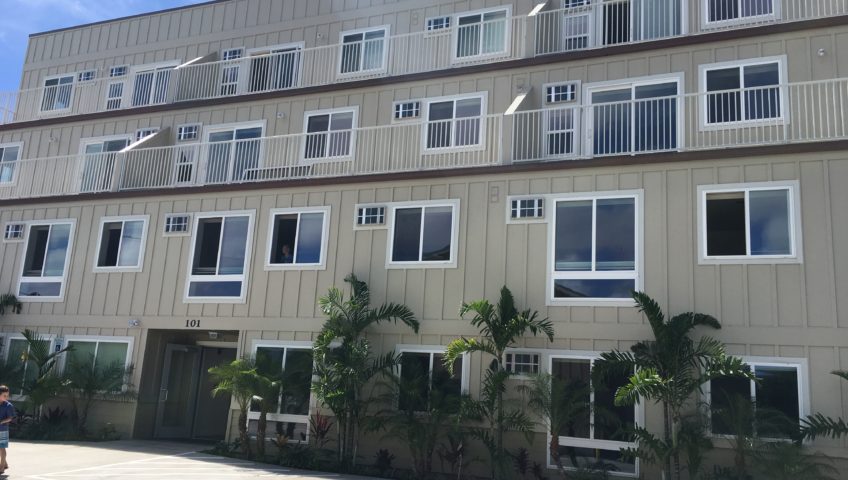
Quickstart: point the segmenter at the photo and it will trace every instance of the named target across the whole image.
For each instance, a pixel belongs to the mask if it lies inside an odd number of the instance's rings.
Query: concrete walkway
[[[166,479],[240,480],[245,479],[314,480],[323,479],[348,480],[369,480],[362,477],[301,471],[197,453],[209,447],[176,442],[124,441],[96,443],[61,443],[13,442],[9,451],[8,461],[10,468],[0,479],[19,480],[143,480]]]

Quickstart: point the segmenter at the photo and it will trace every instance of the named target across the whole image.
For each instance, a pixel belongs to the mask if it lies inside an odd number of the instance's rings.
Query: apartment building
[[[829,372],[848,367],[848,115],[848,0],[670,0],[452,1],[223,0],[32,35],[18,92],[3,94],[0,133],[0,292],[18,295],[24,312],[2,316],[2,354],[7,360],[21,353],[23,328],[36,329],[56,344],[134,366],[137,401],[99,404],[95,416],[136,438],[224,438],[236,420],[227,401],[209,397],[208,366],[241,356],[265,355],[280,365],[310,364],[310,346],[324,320],[315,300],[352,272],[370,284],[374,302],[405,302],[422,322],[419,334],[390,324],[373,331],[374,343],[438,374],[441,355],[450,340],[477,333],[458,313],[461,302],[496,297],[502,284],[512,289],[520,306],[537,310],[556,325],[555,342],[529,337],[504,360],[516,373],[549,372],[561,378],[587,378],[599,353],[650,337],[650,330],[629,299],[633,289],[649,292],[670,312],[695,311],[712,314],[724,325],[715,335],[749,363],[762,382],[744,386],[758,402],[798,419],[815,412],[848,418],[848,387]],[[618,476],[649,476],[649,466],[620,458],[619,449],[629,445],[613,429],[596,427],[559,436],[564,449],[616,464]],[[290,395],[271,419],[300,441],[308,435],[308,416],[319,407],[310,394]],[[470,355],[448,387],[476,395],[487,361]],[[660,429],[660,411],[651,404],[616,410],[618,426],[637,424]],[[823,439],[810,444],[848,469],[848,443]],[[545,428],[540,427],[530,455],[549,466]],[[608,405],[611,393],[598,391],[590,401]],[[729,445],[713,425],[719,451]]]

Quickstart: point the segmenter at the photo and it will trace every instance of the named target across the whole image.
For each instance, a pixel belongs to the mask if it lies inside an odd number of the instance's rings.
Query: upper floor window
[[[220,94],[223,96],[236,94],[238,90],[240,75],[240,71],[241,63],[236,61],[241,59],[244,53],[244,48],[231,48],[223,51],[221,57],[222,61],[231,63],[224,63],[221,67],[221,77]]]
[[[538,353],[515,351],[511,351],[505,354],[504,362],[504,366],[506,370],[516,375],[525,375],[538,374],[540,370],[540,356]]]
[[[78,82],[89,82],[95,80],[96,76],[96,70],[90,70],[86,71],[80,72],[78,74]]]
[[[170,214],[165,217],[164,234],[169,235],[181,235],[188,234],[190,231],[191,214]]]
[[[420,117],[421,103],[420,101],[403,101],[401,102],[395,102],[394,107],[394,120],[400,120],[415,119]]]
[[[702,92],[706,92],[702,107],[704,112],[706,125],[720,125],[754,121],[770,121],[783,118],[783,93],[780,87],[785,78],[783,58],[752,60],[701,66],[702,78]]]
[[[22,223],[6,223],[4,230],[4,237],[3,237],[5,241],[16,241],[24,239],[25,233],[26,224]]]
[[[250,256],[250,240],[253,227],[254,212],[229,212],[221,214],[207,213],[195,215],[189,270],[187,279],[186,300],[201,302],[243,302],[246,296],[246,290],[248,263]]]
[[[629,433],[638,423],[637,406],[615,406],[615,394],[618,388],[628,383],[628,375],[617,372],[606,376],[603,382],[593,380],[592,375],[596,360],[593,356],[563,355],[555,354],[550,357],[550,370],[553,386],[552,391],[556,402],[566,394],[572,408],[571,419],[556,431],[550,433],[559,437],[559,455],[567,469],[595,464],[601,461],[618,473],[632,476],[637,474],[636,461],[621,454],[621,449],[633,448]],[[577,461],[577,466],[571,461]]]
[[[0,145],[0,184],[5,184],[14,182],[17,163],[20,159],[21,143],[16,143],[14,144],[10,144]]]
[[[578,82],[569,82],[567,83],[551,84],[545,85],[545,103],[549,104],[573,102],[577,99]]]
[[[177,130],[177,141],[181,142],[195,140],[199,139],[200,124],[190,124],[186,125],[180,125]]]
[[[806,381],[804,377],[806,369],[803,361],[793,362],[780,359],[747,359],[746,363],[755,377],[756,381],[740,377],[727,377],[712,380],[707,387],[711,414],[711,432],[717,435],[734,435],[739,426],[734,423],[739,417],[744,415],[744,409],[750,409],[752,421],[749,434],[762,438],[790,439],[797,430],[801,418],[805,417],[807,413],[805,389]]]
[[[106,110],[116,110],[122,108],[124,93],[124,81],[110,82],[107,86]]]
[[[115,181],[116,155],[131,144],[131,137],[126,135],[119,136],[81,140],[81,153],[85,155],[82,161],[82,171],[80,175],[81,187],[81,192],[98,192],[109,191],[114,188]]]
[[[681,89],[681,75],[675,74],[656,78],[634,79],[620,83],[589,85],[587,90],[591,107],[588,111],[590,128],[586,129],[591,148],[590,152],[594,155],[617,155],[638,152],[665,151],[675,149],[681,144],[679,121],[683,116],[681,112],[682,100],[679,96]]]
[[[582,300],[631,300],[633,291],[639,289],[641,268],[640,263],[640,203],[638,194],[614,194],[579,197],[578,196],[554,200],[554,204],[551,296],[554,302]]]
[[[511,200],[510,215],[510,219],[533,219],[544,218],[544,198],[519,198]]]
[[[65,281],[69,263],[74,225],[73,221],[30,222],[18,290],[18,295],[23,301],[41,300],[60,300],[64,297]]]
[[[455,54],[457,59],[462,60],[501,54],[506,53],[508,49],[509,33],[509,9],[496,9],[487,11],[461,14],[456,16],[456,22],[457,28]]]
[[[389,266],[455,266],[456,260],[458,225],[458,201],[449,201],[443,202],[436,201],[419,204],[399,204],[392,207],[392,224],[390,237]]]
[[[331,111],[309,112],[305,113],[305,135],[303,159],[313,160],[348,157],[352,154],[354,137],[353,130],[356,120],[356,109],[340,109]]]
[[[467,390],[468,374],[465,356],[458,358],[453,365],[453,374],[449,373],[444,364],[444,347],[408,346],[399,345],[397,349],[400,355],[399,376],[401,386],[398,407],[401,411],[424,412],[437,408],[447,411],[457,411],[462,394]]]
[[[775,0],[704,0],[705,4],[707,23],[729,23],[768,19],[776,18],[779,6],[779,2]]]
[[[41,110],[45,112],[66,110],[71,107],[74,79],[74,75],[70,74],[47,78],[44,83],[41,106]]]
[[[149,127],[147,128],[137,129],[135,139],[136,142],[155,134],[159,132],[159,128],[155,127]]]
[[[110,271],[141,271],[142,267],[148,218],[145,215],[141,217],[125,217],[105,218],[101,220],[101,230],[98,242],[95,270]]]
[[[794,182],[769,182],[761,184],[716,186],[699,187],[700,203],[699,213],[701,234],[701,261],[798,261],[798,240],[796,186]]]
[[[450,28],[451,24],[451,16],[443,16],[441,17],[435,17],[426,19],[426,31],[434,31],[446,29]]]
[[[249,51],[250,61],[248,87],[250,92],[271,91],[292,88],[300,84],[303,53],[303,43],[295,43],[270,47],[266,47]]]
[[[308,267],[315,268],[324,267],[326,260],[326,250],[329,220],[329,207],[321,207],[315,208],[303,207],[305,208],[277,209],[271,211],[271,225],[269,233],[268,256],[266,267],[274,267],[278,268],[295,267],[301,268]]]
[[[362,206],[357,208],[356,225],[361,227],[366,226],[370,226],[385,225],[385,219],[386,207],[382,206]]]
[[[362,72],[385,71],[387,54],[386,41],[388,34],[388,27],[384,27],[372,28],[345,32],[341,33],[342,40],[339,71],[342,74],[353,74]]]
[[[206,179],[207,183],[222,183],[247,180],[255,177],[262,161],[262,138],[264,127],[264,123],[240,124],[236,126],[208,126],[206,132],[208,144],[207,150]]]
[[[485,103],[486,99],[485,95],[478,94],[471,96],[466,96],[442,99],[431,99],[427,101],[427,127],[425,131],[425,149],[439,149],[469,147],[475,147],[483,144],[485,133],[484,121],[486,108]]]
[[[115,66],[110,68],[110,74],[109,76],[113,78],[116,77],[122,77],[127,75],[128,71],[128,66],[124,65],[120,66]]]
[[[163,65],[161,66],[154,66],[140,67],[134,71],[132,93],[132,106],[140,106],[165,103],[168,97],[170,80],[175,65]]]

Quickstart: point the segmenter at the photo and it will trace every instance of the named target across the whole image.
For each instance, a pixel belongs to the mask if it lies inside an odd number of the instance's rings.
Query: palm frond
[[[848,371],[832,371],[831,373],[834,375],[838,376],[843,379],[847,381],[848,381]]]
[[[840,418],[835,419],[827,417],[820,413],[802,419],[799,435],[801,440],[815,440],[816,438],[823,437],[838,439],[844,437],[848,437],[848,422]]]
[[[646,316],[656,336],[658,336],[662,332],[665,325],[665,316],[659,304],[650,296],[643,292],[634,292],[633,297],[637,305],[638,310]]]
[[[413,312],[406,305],[389,303],[380,306],[368,312],[365,318],[365,323],[369,324],[375,324],[383,322],[400,322],[410,327],[417,333],[420,325]]]
[[[658,398],[663,396],[666,392],[667,382],[654,369],[642,369],[637,371],[629,378],[628,382],[617,390],[615,396],[615,406],[636,405],[641,398]]]
[[[452,341],[446,346],[443,358],[443,363],[450,374],[453,374],[454,363],[464,354],[469,354],[475,352],[481,352],[496,356],[497,354],[490,342],[482,342],[476,339],[471,339],[463,337]]]

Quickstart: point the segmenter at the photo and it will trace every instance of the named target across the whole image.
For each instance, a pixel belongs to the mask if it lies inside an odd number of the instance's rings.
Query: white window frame
[[[305,43],[301,41],[247,49],[242,59],[246,64],[245,68],[240,68],[238,93],[256,93],[281,90],[286,90],[299,87],[302,83],[304,74],[303,69]],[[296,66],[293,65],[296,69],[294,73],[294,80],[290,87],[278,89],[261,89],[253,91],[250,90],[250,72],[253,60],[257,58],[269,57],[283,53],[289,54],[298,53]],[[286,50],[286,52],[280,52],[280,50]]]
[[[422,100],[418,99],[412,99],[408,100],[402,100],[393,102],[392,109],[392,123],[407,123],[420,121],[424,110],[424,106]],[[417,104],[417,115],[409,117],[398,117],[398,114],[403,112],[403,106],[407,104]]]
[[[13,163],[13,168],[12,179],[8,181],[0,181],[0,187],[12,186],[16,184],[18,179],[18,173],[22,159],[22,155],[24,147],[24,142],[20,141],[21,142],[9,142],[0,144],[0,149],[5,153],[5,148],[18,147],[18,154],[17,159],[13,162],[4,162],[7,163]],[[2,158],[0,158],[0,166],[3,166]]]
[[[20,333],[0,333],[0,338],[2,338],[2,357],[4,361],[9,362],[8,354],[9,355],[10,342],[13,340],[17,340],[26,341],[25,337]],[[38,331],[33,332],[38,336],[42,338],[50,344],[50,351],[53,352],[57,343],[58,339],[56,335],[51,333],[45,333]],[[21,395],[14,392],[10,391],[10,398],[13,400],[25,400],[29,397],[26,395]],[[22,372],[22,377],[25,378],[26,372]]]
[[[9,221],[4,224],[3,231],[3,241],[6,243],[19,243],[25,241],[27,237],[27,225],[25,221]],[[19,227],[21,228],[19,237],[9,237],[10,229],[12,227]]]
[[[634,291],[642,291],[644,287],[644,191],[640,189],[603,192],[595,192],[546,195],[546,203],[551,214],[547,215],[548,231],[547,287],[546,306],[632,306],[636,304],[632,298],[611,299],[607,298],[556,298],[554,291],[556,279],[583,279],[587,280],[622,279],[634,280]],[[596,214],[596,200],[632,198],[634,202],[635,212],[634,271],[590,271],[556,272],[555,267],[557,203],[561,201],[593,201],[593,219]],[[594,252],[597,239],[595,230],[596,225],[593,221],[592,242]]]
[[[448,32],[452,30],[454,26],[454,19],[452,15],[438,15],[425,18],[424,27],[426,34],[431,35],[437,35],[444,32]],[[444,21],[446,22],[445,26],[435,28],[431,24],[435,21]]]
[[[663,151],[680,151],[684,149],[686,136],[685,123],[686,116],[685,93],[685,74],[681,72],[629,78],[618,80],[598,82],[583,85],[582,94],[585,115],[577,115],[585,118],[584,138],[582,139],[584,155],[594,158],[594,109],[595,105],[592,101],[592,94],[598,92],[620,90],[628,87],[633,93],[637,87],[667,83],[677,83],[677,126],[676,148]],[[636,111],[633,107],[636,103],[635,96],[631,95],[630,142],[630,150],[621,152],[601,155],[602,156],[626,156],[650,153],[650,150],[642,151],[636,151]],[[580,151],[575,148],[575,152]]]
[[[268,232],[265,253],[265,261],[264,266],[266,271],[279,270],[325,270],[326,268],[331,207],[329,206],[306,207],[279,208],[271,209],[269,213],[268,228]],[[323,213],[322,228],[322,234],[319,259],[318,263],[294,263],[297,258],[297,248],[301,226],[301,215],[311,213]],[[292,250],[293,263],[289,264],[278,264],[269,262],[273,246],[274,227],[277,215],[298,215],[298,223]]]
[[[76,83],[91,83],[97,80],[97,69],[88,69],[81,71],[77,72],[76,77]],[[82,78],[89,75],[92,77],[87,79]]]
[[[757,367],[794,368],[797,373],[798,385],[799,419],[802,420],[811,415],[811,397],[809,379],[809,362],[807,358],[748,356],[740,356],[741,360],[747,365],[751,367],[754,375]],[[711,382],[706,382],[701,399],[708,407],[711,403]],[[749,380],[750,388],[750,398],[756,402],[756,382]],[[712,432],[712,425],[709,425],[708,435],[714,438],[734,438],[730,435],[716,434]],[[774,439],[766,437],[760,437],[769,440],[787,441],[789,439]]]
[[[308,444],[311,432],[309,427],[311,415],[317,406],[317,400],[310,388],[309,413],[306,415],[282,414],[268,412],[267,417],[267,421],[291,423],[301,423],[306,424],[306,438],[305,442],[293,439],[289,439],[289,443],[303,443]],[[284,371],[286,358],[289,349],[294,350],[307,350],[312,351],[313,347],[313,342],[309,341],[284,341],[262,340],[253,340],[251,343],[251,355],[254,359],[259,348],[268,348],[285,349],[283,369]],[[248,422],[259,419],[260,412],[255,412],[248,410]],[[313,358],[313,376],[314,374],[314,360]]]
[[[163,224],[163,236],[169,237],[172,236],[190,236],[192,232],[192,213],[170,213],[165,216],[165,220]],[[168,220],[177,217],[186,217],[187,220],[186,225],[186,231],[182,232],[171,232],[167,231]]]
[[[130,68],[129,65],[116,65],[109,68],[109,78],[122,78],[127,76]],[[114,71],[124,69],[124,73],[122,74],[116,75]]]
[[[176,142],[181,143],[195,142],[201,139],[202,133],[203,133],[202,128],[203,128],[201,123],[191,123],[187,124],[181,124],[176,127]],[[195,138],[180,138],[180,130],[187,128],[195,128]]]
[[[529,379],[533,373],[529,374],[515,371],[515,355],[530,355],[538,357],[538,373],[544,373],[544,367],[543,360],[544,355],[538,350],[518,348],[508,348],[504,353],[504,358],[501,359],[502,365],[504,369],[511,373],[510,378],[520,380]],[[507,356],[512,354],[512,368],[508,368]],[[522,365],[526,365],[526,363],[522,363]]]
[[[134,134],[120,134],[116,135],[112,135],[97,137],[80,138],[79,154],[82,156],[86,156],[85,152],[88,146],[98,144],[102,144],[107,142],[123,140],[127,141],[127,147],[131,145],[134,141]],[[108,152],[111,153],[119,153],[117,152]],[[102,154],[96,154],[101,156]]]
[[[315,110],[304,112],[303,121],[303,138],[302,145],[300,149],[300,161],[302,165],[310,165],[328,162],[351,160],[355,159],[355,154],[357,135],[359,110],[359,106],[346,107],[329,109]],[[350,134],[350,140],[347,155],[339,156],[326,156],[315,158],[307,158],[307,138],[318,133],[308,134],[308,127],[309,119],[314,116],[319,116],[326,115],[330,116],[330,123],[332,123],[332,116],[338,113],[352,113],[352,120]],[[329,130],[329,126],[327,132],[319,132],[326,134],[328,139],[333,130]],[[325,153],[328,153],[328,149],[329,142],[325,142]],[[338,132],[345,130],[335,130]]]
[[[387,212],[386,225],[389,231],[387,237],[386,269],[408,269],[457,268],[458,262],[458,256],[460,203],[459,199],[399,202],[387,204]],[[429,207],[452,207],[451,252],[449,261],[418,261],[396,262],[392,261],[395,231],[394,224],[397,210],[407,208],[422,208],[422,217],[421,221],[423,226],[425,209]],[[419,237],[419,259],[423,240]],[[420,234],[423,238],[423,227]]]
[[[249,285],[252,247],[254,239],[255,210],[236,211],[201,212],[193,215],[187,273],[185,282],[183,299],[184,303],[213,304],[245,304]],[[245,256],[242,274],[222,275],[192,275],[192,269],[196,246],[199,220],[207,218],[228,217],[236,217],[239,216],[248,216],[247,236],[245,244]],[[241,295],[237,297],[207,297],[189,296],[191,282],[214,282],[216,281],[224,282],[231,281],[241,281]],[[222,225],[221,234],[223,236],[224,229]],[[219,241],[219,256],[221,246]]]
[[[158,133],[161,129],[158,127],[146,127],[144,128],[140,128],[136,130],[133,143],[136,143]]]
[[[121,105],[125,105],[131,108],[139,108],[156,105],[160,105],[168,102],[167,98],[162,102],[154,102],[154,92],[156,72],[160,70],[170,69],[171,71],[168,83],[168,89],[170,89],[174,80],[176,68],[180,66],[182,62],[178,60],[173,60],[142,65],[133,66],[128,73],[128,80],[127,85],[130,87],[124,89],[124,101]],[[148,102],[137,105],[133,105],[133,95],[138,74],[147,72],[153,71],[154,75],[148,95]],[[166,98],[168,92],[165,92]]]
[[[100,221],[97,233],[96,249],[94,253],[93,273],[139,272],[143,271],[145,250],[147,238],[149,219],[149,215],[131,215],[129,216],[122,216],[102,217]],[[102,246],[103,230],[107,223],[122,223],[121,236],[119,241],[118,256],[120,259],[123,236],[123,232],[126,223],[132,221],[141,221],[142,225],[141,240],[139,248],[138,257],[136,265],[128,266],[99,266],[98,263]]]
[[[132,364],[134,346],[135,338],[130,336],[113,336],[91,335],[66,335],[57,339],[61,342],[62,348],[68,348],[70,342],[87,342],[96,343],[95,350],[95,361],[96,363],[97,353],[101,343],[127,344],[127,351],[124,363],[124,369],[129,368]],[[68,358],[67,354],[63,354],[61,360],[60,371],[64,371],[68,365]],[[122,387],[122,391],[126,392],[129,386],[125,384]]]
[[[500,57],[510,54],[512,42],[512,5],[501,6],[471,11],[461,12],[453,15],[451,22],[452,41],[451,42],[451,57],[452,63],[465,63]],[[484,23],[483,18],[485,14],[500,11],[505,11],[505,25],[503,50],[489,53],[482,53],[482,42],[480,45],[480,54],[458,57],[457,52],[459,39],[460,25],[460,19],[464,17],[479,15],[481,16],[481,26],[480,41],[483,41],[482,27]]]
[[[210,154],[212,151],[211,147],[216,143],[228,143],[233,146],[237,140],[235,140],[235,131],[247,129],[260,128],[262,132],[260,137],[252,140],[259,140],[259,145],[258,160],[256,169],[263,169],[265,165],[265,143],[264,139],[267,131],[267,120],[258,121],[208,125],[202,127],[201,131],[202,145],[200,145],[200,158],[194,158],[194,166],[199,167],[197,172],[195,178],[207,179]],[[228,160],[229,168],[227,172],[227,180],[224,182],[211,182],[214,183],[232,183],[234,180],[234,170],[235,164],[234,160],[235,152],[235,148],[231,148]],[[209,137],[214,133],[228,132],[232,130],[234,140],[223,142],[210,142]]]
[[[760,264],[803,263],[803,249],[800,198],[800,181],[773,181],[771,182],[737,183],[733,184],[701,185],[697,187],[698,203],[698,241],[699,263],[704,265],[715,264]],[[754,255],[748,254],[740,256],[707,256],[707,227],[706,204],[708,195],[718,193],[743,193],[745,197],[746,237],[746,251],[750,253],[750,210],[749,193],[753,191],[771,191],[774,190],[787,190],[789,197],[789,221],[790,241],[793,252],[789,255]]]
[[[550,207],[546,195],[540,194],[538,195],[520,195],[508,196],[505,207],[506,207],[506,223],[509,224],[547,223],[548,211]],[[542,201],[542,211],[543,215],[540,217],[512,217],[512,204],[516,201],[525,201],[530,200]]]
[[[388,228],[389,207],[387,203],[366,203],[362,204],[357,204],[354,206],[353,225],[353,230],[367,230],[384,229]],[[364,209],[367,208],[383,208],[383,223],[373,224],[359,224],[358,222],[360,209]]]
[[[444,355],[447,347],[436,345],[398,344],[395,348],[395,352],[399,357],[404,353],[421,353],[430,355],[430,362],[428,374],[432,383],[432,375],[435,359],[434,355]],[[461,357],[462,359],[462,368],[461,372],[455,372],[454,375],[459,373],[460,377],[460,392],[463,396],[469,394],[470,388],[470,355],[464,352]],[[400,381],[402,373],[402,366],[400,363],[394,369],[396,378]],[[428,384],[428,395],[432,388],[432,384]]]
[[[74,244],[74,236],[76,232],[76,219],[68,219],[42,220],[35,220],[24,222],[27,224],[25,237],[26,241],[22,249],[21,263],[18,275],[16,290],[18,300],[23,303],[63,303],[67,287],[67,281]],[[33,226],[41,226],[50,225],[52,231],[52,225],[60,225],[63,224],[70,224],[68,242],[63,269],[63,275],[60,277],[24,277],[23,274],[25,267],[29,239],[31,230]],[[55,283],[60,282],[60,291],[59,296],[55,297],[35,296],[28,296],[20,295],[21,283]],[[48,236],[48,246],[49,244],[49,234]]]
[[[390,38],[391,24],[384,24],[386,25],[375,26],[339,32],[339,52],[336,73],[339,78],[344,78],[362,76],[370,76],[388,73],[388,51],[390,47]],[[364,39],[360,44],[364,46],[365,42],[364,38],[367,33],[376,31],[381,30],[384,32],[381,64],[380,68],[369,69],[365,70],[363,63],[365,58],[364,51],[364,47],[360,50],[359,69],[351,72],[342,73],[342,68],[344,57],[344,37],[349,35],[362,34]]]
[[[545,83],[542,87],[542,104],[546,105],[557,106],[565,104],[570,104],[579,105],[580,101],[582,82],[578,80],[576,81],[569,81]],[[548,88],[561,87],[562,86],[569,86],[574,89],[573,98],[569,100],[551,101],[548,94]]]
[[[74,105],[74,100],[77,81],[77,73],[75,72],[47,76],[42,79],[41,84],[41,95],[39,99],[39,114],[49,114],[70,111]],[[51,80],[58,79],[66,78],[68,77],[72,78],[72,82],[64,85],[70,85],[71,89],[69,96],[68,107],[59,109],[59,108],[44,109],[44,94],[49,87],[45,83]],[[55,104],[55,96],[54,98],[54,106]],[[55,87],[61,86],[60,84]]]
[[[789,125],[791,118],[791,109],[787,103],[787,82],[788,78],[786,54],[776,56],[762,57],[699,65],[699,107],[701,111],[699,115],[699,128],[704,131],[744,128],[759,125]],[[769,64],[778,63],[778,84],[772,87],[755,87],[759,89],[774,88],[778,89],[778,97],[780,104],[780,116],[770,118],[745,120],[746,113],[744,96],[747,90],[744,84],[744,71],[745,67]],[[736,67],[739,71],[740,90],[740,120],[731,122],[709,123],[709,117],[708,103],[711,92],[707,92],[707,73],[714,70],[728,69]],[[734,92],[737,90],[730,90],[725,92]]]
[[[421,150],[423,154],[437,154],[449,152],[474,151],[484,150],[487,146],[488,108],[488,92],[478,92],[474,93],[427,98],[423,100],[421,121],[422,127]],[[480,124],[479,133],[479,144],[456,146],[456,127],[457,123],[456,112],[456,106],[457,102],[469,99],[480,99],[481,105],[479,120]],[[449,120],[451,123],[451,145],[446,147],[438,147],[428,148],[427,144],[430,124],[435,122],[429,121],[430,113],[430,108],[433,103],[443,103],[449,101],[453,102],[453,117]],[[438,123],[449,121],[447,120],[439,120]],[[475,118],[473,117],[463,117],[463,119]]]
[[[635,448],[635,443],[572,437],[560,437],[560,446],[594,449],[600,449],[610,451],[618,451],[623,448]],[[602,352],[565,350],[545,351],[546,360],[542,360],[542,364],[547,368],[546,372],[552,374],[553,359],[558,359],[584,361],[590,362],[590,375],[595,363],[600,357]],[[645,402],[640,402],[634,405],[634,421],[636,426],[645,426]],[[635,474],[628,473],[610,472],[611,476],[630,478],[640,478],[640,458],[635,458]],[[554,469],[558,468],[552,461],[550,449],[546,447],[547,469]],[[551,437],[550,426],[546,421],[546,446],[550,444]],[[590,435],[594,437],[594,407],[591,411]],[[594,388],[590,392],[590,405],[594,405]],[[568,470],[575,470],[571,467],[564,467]]]
[[[737,4],[739,15],[738,17],[726,20],[711,21],[709,17],[710,5],[710,0],[702,0],[702,12],[701,27],[706,29],[710,29],[760,23],[770,23],[781,19],[782,15],[781,8],[782,0],[770,0],[772,3],[772,13],[763,15],[747,16],[742,16],[742,9],[741,0],[734,0]]]

